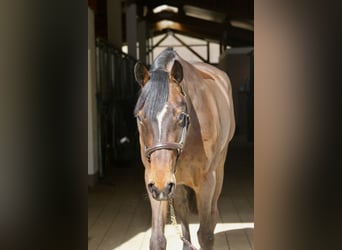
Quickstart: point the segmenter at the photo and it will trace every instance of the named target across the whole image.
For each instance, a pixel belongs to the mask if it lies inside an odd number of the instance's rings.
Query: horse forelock
[[[150,78],[148,83],[143,88],[139,97],[134,111],[135,115],[141,110],[142,110],[146,118],[150,120],[156,119],[157,114],[162,110],[168,100],[169,92],[169,73],[167,69],[169,64],[173,62],[176,56],[175,50],[169,48],[165,50],[156,58],[151,67],[150,72]]]

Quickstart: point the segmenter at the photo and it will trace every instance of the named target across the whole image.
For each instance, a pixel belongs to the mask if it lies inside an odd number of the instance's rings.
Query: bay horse
[[[137,62],[134,67],[135,80],[142,86],[134,111],[138,126],[141,159],[145,168],[145,183],[152,210],[152,223],[150,243],[150,249],[166,249],[166,241],[164,230],[168,209],[168,199],[173,199],[177,218],[180,222],[183,236],[187,241],[191,242],[187,214],[195,210],[198,212],[200,225],[197,233],[199,242],[202,249],[213,249],[214,241],[214,230],[217,222],[218,210],[217,204],[222,188],[224,173],[224,165],[229,143],[233,136],[235,129],[235,122],[231,84],[229,78],[226,73],[211,65],[199,62],[191,63],[181,58],[172,48],[167,48],[154,60],[149,71],[142,62]],[[184,242],[183,249],[190,249],[189,245]],[[191,206],[193,200],[195,206]]]

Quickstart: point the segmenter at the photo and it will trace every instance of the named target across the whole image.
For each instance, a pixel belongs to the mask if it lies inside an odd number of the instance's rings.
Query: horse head
[[[175,175],[177,162],[182,152],[186,137],[189,121],[188,109],[184,92],[182,87],[183,75],[183,70],[181,64],[176,60],[172,60],[173,63],[153,65],[149,71],[142,63],[138,62],[134,69],[136,81],[141,85],[141,93],[135,108],[135,114],[139,132],[142,158],[145,168],[145,179],[147,187],[153,198],[157,200],[166,200],[172,197],[176,183]]]

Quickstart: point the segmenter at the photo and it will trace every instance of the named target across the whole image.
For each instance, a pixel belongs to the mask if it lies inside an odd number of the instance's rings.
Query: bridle
[[[177,156],[176,161],[177,161],[182,152],[185,143],[186,135],[190,121],[189,115],[187,112],[187,105],[185,111],[181,113],[183,116],[184,121],[183,119],[182,131],[181,136],[179,142],[158,142],[153,144],[152,146],[148,147],[145,144],[145,157],[147,158],[148,162],[150,162],[151,154],[156,151],[159,150],[163,149],[172,150],[176,150],[177,152]]]

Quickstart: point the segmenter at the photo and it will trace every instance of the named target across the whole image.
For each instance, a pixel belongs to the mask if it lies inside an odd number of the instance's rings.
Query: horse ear
[[[145,85],[149,78],[149,73],[147,69],[143,63],[139,62],[137,62],[134,67],[134,73],[136,81],[143,87]]]
[[[175,79],[177,83],[180,83],[183,79],[183,70],[182,66],[179,61],[175,60],[171,71],[171,76]]]

